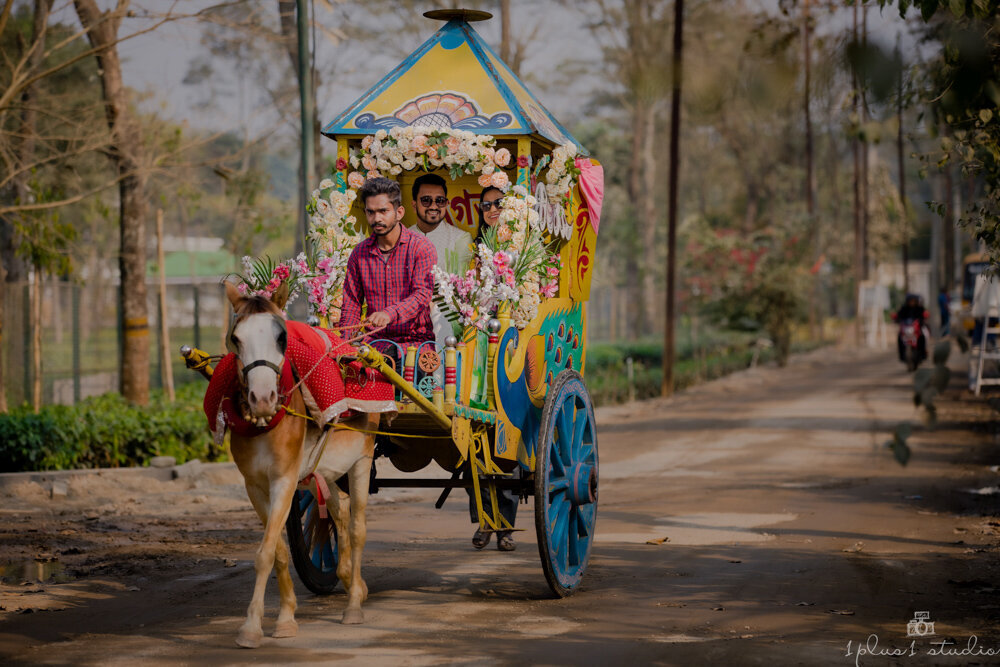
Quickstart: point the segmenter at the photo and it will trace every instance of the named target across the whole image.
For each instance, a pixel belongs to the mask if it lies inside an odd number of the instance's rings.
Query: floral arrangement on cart
[[[405,171],[446,169],[453,180],[467,174],[477,174],[480,187],[497,187],[504,193],[499,223],[485,231],[475,249],[472,265],[464,271],[449,272],[445,267],[434,267],[436,305],[449,320],[463,327],[472,326],[482,331],[503,305],[508,305],[513,325],[522,330],[536,315],[542,298],[556,296],[561,268],[559,245],[572,232],[562,213],[581,174],[574,143],[558,146],[534,166],[533,181],[546,166],[545,181],[537,186],[534,195],[523,185],[513,185],[505,170],[508,166],[531,167],[529,156],[513,157],[507,148],[496,148],[496,138],[460,130],[440,130],[428,127],[410,126],[382,130],[366,137],[347,159],[340,158],[335,166],[339,172],[352,168],[345,181],[338,173],[336,181],[324,178],[306,206],[310,217],[309,252],[276,264],[268,258],[243,258],[244,272],[237,275],[242,293],[270,296],[284,283],[289,284],[289,303],[305,293],[311,313],[334,327],[339,320],[347,261],[354,247],[366,237],[361,224],[351,212],[359,189],[367,179],[382,176],[392,178]]]

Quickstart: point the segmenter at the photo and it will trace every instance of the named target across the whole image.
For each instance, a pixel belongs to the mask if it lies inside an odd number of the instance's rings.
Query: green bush
[[[629,391],[626,359],[631,356],[633,360],[634,396],[639,400],[660,396],[661,391],[662,373],[662,346],[652,342],[634,343],[595,343],[588,346],[586,361],[586,383],[595,405],[607,405],[629,401]],[[753,358],[753,343],[755,336],[734,332],[717,332],[699,341],[699,349],[686,345],[679,345],[674,370],[675,386],[678,390],[748,368]],[[775,350],[769,347],[760,349],[757,362],[761,364],[775,360]],[[804,351],[818,347],[822,343],[802,342],[791,345],[794,351]]]
[[[154,393],[147,408],[131,405],[118,394],[107,394],[85,400],[73,406],[52,405],[43,407],[37,415],[26,405],[6,414],[0,414],[0,472],[147,465],[150,458],[160,455],[174,456],[179,463],[192,459],[215,460],[223,456],[211,439],[201,407],[205,384],[195,383],[180,386],[175,402],[168,402],[162,393]]]

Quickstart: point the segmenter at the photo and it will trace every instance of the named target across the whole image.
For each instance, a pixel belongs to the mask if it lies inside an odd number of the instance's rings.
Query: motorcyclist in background
[[[926,358],[926,338],[923,332],[929,315],[923,304],[920,296],[916,294],[907,294],[904,303],[892,317],[894,321],[901,324],[909,320],[915,320],[919,321],[921,332],[918,343],[918,350],[921,358]],[[900,361],[905,361],[905,347],[901,332],[897,337],[898,352]]]

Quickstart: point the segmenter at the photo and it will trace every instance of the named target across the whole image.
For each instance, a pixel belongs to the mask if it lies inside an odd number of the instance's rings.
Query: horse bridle
[[[247,375],[249,371],[262,366],[271,369],[280,378],[282,374],[282,370],[280,366],[268,360],[262,359],[252,361],[248,364],[243,364],[240,370],[240,376],[244,387],[247,381]],[[235,355],[239,361],[239,351],[234,339],[234,332],[237,325],[244,318],[234,316],[230,324],[226,337],[225,342],[227,350]],[[284,341],[281,351],[283,357],[287,349],[287,325],[284,319],[272,313],[271,317],[278,325],[281,331],[278,339]]]

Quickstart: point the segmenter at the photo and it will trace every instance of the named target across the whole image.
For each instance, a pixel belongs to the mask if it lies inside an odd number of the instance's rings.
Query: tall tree
[[[673,50],[671,74],[672,81],[670,130],[668,206],[667,266],[664,344],[664,367],[661,394],[667,397],[673,393],[674,385],[675,331],[675,316],[676,242],[681,100],[683,76],[683,29],[684,9],[683,0],[675,0]]]
[[[119,218],[120,240],[119,272],[120,282],[120,309],[124,334],[119,363],[121,392],[130,403],[148,404],[149,393],[150,343],[145,280],[146,268],[146,219],[148,208],[146,193],[147,173],[141,127],[130,104],[122,77],[121,64],[117,49],[118,33],[122,20],[127,14],[130,0],[118,0],[114,9],[103,12],[98,8],[95,0],[74,0],[74,5],[99,64],[106,117],[111,136],[109,156],[119,177]]]

